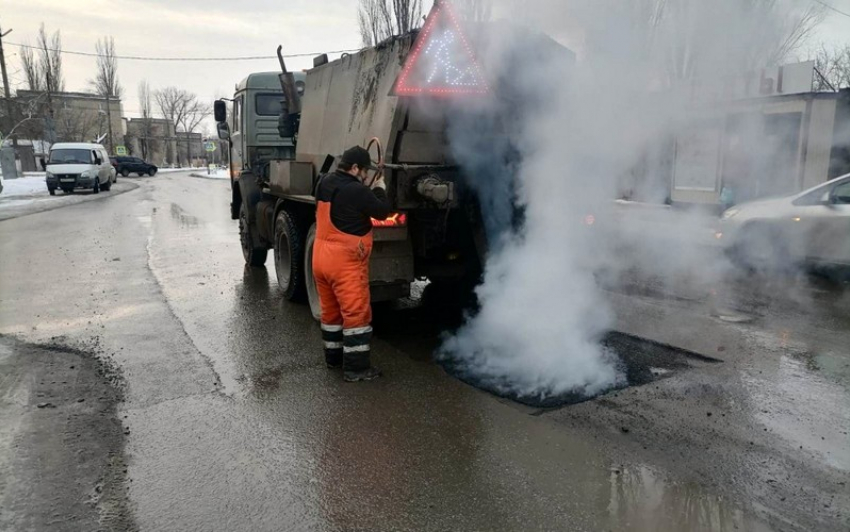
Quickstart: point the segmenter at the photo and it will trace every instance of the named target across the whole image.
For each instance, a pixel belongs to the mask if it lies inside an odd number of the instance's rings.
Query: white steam
[[[690,107],[675,98],[675,85],[684,77],[744,72],[770,60],[786,34],[792,2],[760,0],[587,0],[522,2],[522,9],[504,11],[515,21],[521,12],[528,27],[541,29],[580,53],[575,69],[565,66],[564,52],[538,53],[542,37],[502,25],[481,40],[483,69],[495,79],[496,98],[487,109],[453,113],[449,129],[450,143],[472,186],[478,192],[491,246],[483,283],[477,290],[481,310],[441,347],[441,353],[492,386],[523,396],[545,397],[567,393],[593,394],[616,384],[623,378],[616,357],[606,351],[599,341],[613,325],[612,313],[596,280],[601,269],[615,277],[635,266],[663,265],[665,274],[707,267],[703,256],[691,249],[640,244],[640,232],[626,232],[636,256],[626,255],[607,233],[582,223],[588,213],[604,218],[616,197],[619,180],[658,151],[659,139],[672,139],[677,131],[696,123]],[[507,131],[481,121],[488,113],[508,122]],[[663,198],[670,181],[661,180],[661,188],[644,192]]]

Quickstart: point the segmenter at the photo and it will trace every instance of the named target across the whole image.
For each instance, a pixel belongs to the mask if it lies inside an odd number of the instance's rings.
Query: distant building
[[[833,92],[813,92],[814,63],[806,62],[767,69],[750,75],[695,82],[676,94],[687,98],[689,110],[695,118],[687,121],[687,128],[672,132],[669,138],[658,140],[644,162],[621,182],[621,194],[628,199],[719,206],[767,197],[793,194],[850,172],[850,89]]]
[[[177,139],[174,126],[169,120],[158,118],[131,118],[126,120],[126,132],[125,143],[130,155],[141,158],[160,167],[166,167],[177,165]]]
[[[112,126],[112,146],[122,145],[125,132],[122,117],[123,113],[121,100],[113,98],[108,99],[97,94],[81,92],[63,92],[49,94],[39,91],[18,90],[14,100],[20,108],[32,110],[34,116],[42,118],[32,120],[22,125],[18,132],[18,137],[42,140],[49,142],[90,142],[99,140],[105,147],[110,148],[108,136],[110,122]],[[51,121],[49,110],[52,106],[53,116]]]
[[[206,152],[204,151],[203,140],[203,135],[199,133],[176,132],[177,142],[178,160],[181,165],[190,166],[206,166],[207,162]]]

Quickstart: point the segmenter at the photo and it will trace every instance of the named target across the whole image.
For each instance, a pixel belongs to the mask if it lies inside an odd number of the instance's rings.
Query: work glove
[[[378,188],[382,189],[386,192],[387,187],[383,173],[382,175],[381,173],[373,183],[371,188],[373,189]]]

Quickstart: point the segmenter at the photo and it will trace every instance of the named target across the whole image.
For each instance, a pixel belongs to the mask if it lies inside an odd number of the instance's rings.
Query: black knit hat
[[[356,146],[344,151],[340,162],[350,166],[356,164],[361,168],[370,169],[374,170],[375,168],[372,164],[369,152],[365,149],[359,146]]]

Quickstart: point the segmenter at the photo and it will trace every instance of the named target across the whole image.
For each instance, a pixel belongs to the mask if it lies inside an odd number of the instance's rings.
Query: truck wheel
[[[283,291],[285,298],[290,301],[303,301],[305,295],[303,254],[304,246],[304,234],[296,217],[285,210],[281,210],[276,217],[275,226],[274,255],[275,267],[279,286]]]
[[[102,185],[102,189],[107,192],[111,190],[112,182],[110,178],[106,183]]]
[[[95,182],[93,188],[93,193],[95,194],[99,194],[100,192],[100,186],[99,177],[95,177]]]
[[[48,191],[51,196],[54,196],[55,194],[55,187],[48,187]]]
[[[256,246],[248,219],[247,209],[243,202],[240,209],[239,227],[240,235],[240,240],[244,258],[246,263],[252,267],[263,267],[266,261],[268,250],[264,247],[260,247]]]
[[[316,321],[320,321],[321,317],[321,308],[320,301],[313,273],[312,261],[314,244],[316,237],[316,224],[314,223],[309,230],[305,241],[304,268],[305,285],[307,298],[311,313]]]
[[[130,173],[126,168],[125,168],[121,170],[121,175],[124,177],[128,177]]]

